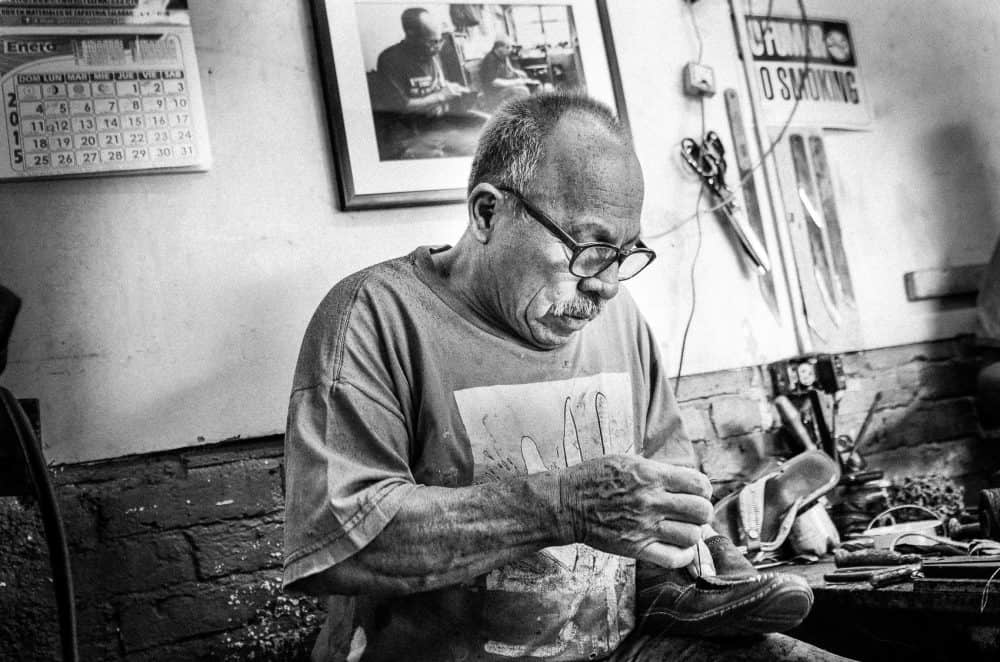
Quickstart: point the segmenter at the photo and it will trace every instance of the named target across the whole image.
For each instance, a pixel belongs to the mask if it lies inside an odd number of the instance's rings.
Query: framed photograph
[[[627,117],[605,0],[508,1],[500,4],[424,2],[391,0],[312,0],[329,126],[333,144],[341,209],[354,210],[462,202],[477,136],[495,108],[507,98],[560,89],[581,89],[610,105],[626,123]]]

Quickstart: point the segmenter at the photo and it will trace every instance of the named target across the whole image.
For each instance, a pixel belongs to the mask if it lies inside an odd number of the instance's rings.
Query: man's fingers
[[[652,505],[658,519],[674,520],[700,526],[711,522],[714,515],[714,510],[710,501],[703,497],[690,494],[662,493]]]
[[[649,562],[667,568],[681,568],[690,565],[695,558],[694,547],[682,548],[655,542],[651,542],[636,555],[637,559]]]
[[[672,520],[663,520],[656,525],[656,538],[662,543],[682,548],[692,547],[701,541],[701,528],[699,525],[686,523]]]
[[[699,471],[690,468],[670,465],[654,460],[646,460],[645,467],[655,473],[656,480],[669,492],[692,494],[708,498],[712,495],[711,483],[705,475]]]
[[[707,476],[699,471],[685,467],[667,466],[668,471],[662,484],[668,491],[693,494],[707,498],[712,497],[712,486]]]

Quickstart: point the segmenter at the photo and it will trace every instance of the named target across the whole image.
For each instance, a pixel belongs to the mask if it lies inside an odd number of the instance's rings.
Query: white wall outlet
[[[692,96],[710,96],[714,95],[716,90],[715,83],[714,72],[711,67],[695,62],[688,62],[683,69],[683,86],[685,94]]]

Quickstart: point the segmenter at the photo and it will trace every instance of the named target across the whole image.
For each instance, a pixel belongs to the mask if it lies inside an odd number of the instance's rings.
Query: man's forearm
[[[302,581],[297,588],[315,594],[351,594],[366,593],[403,594],[434,589],[469,581],[484,573],[548,546],[569,543],[572,539],[572,528],[559,513],[559,479],[555,474],[541,473],[469,487],[449,488],[422,486],[416,489],[382,532],[358,553],[333,567]]]
[[[507,78],[497,77],[491,81],[490,85],[495,88],[507,88],[517,86],[524,86],[524,80],[520,78]]]
[[[438,91],[423,97],[408,97],[403,108],[403,112],[408,113],[425,113],[435,108],[444,104],[447,100],[443,92]]]
[[[542,472],[463,488],[419,487],[411,493],[386,527],[363,549],[329,569],[295,582],[290,589],[316,594],[403,594],[440,588],[469,581],[486,572],[548,546],[580,542],[609,553],[641,559],[667,567],[682,567],[694,560],[693,546],[702,538],[701,526],[712,519],[711,486],[704,474],[687,468],[669,466],[639,456],[611,455],[589,459],[558,471]]]

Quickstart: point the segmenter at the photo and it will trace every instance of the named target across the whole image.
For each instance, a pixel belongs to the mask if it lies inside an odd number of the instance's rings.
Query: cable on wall
[[[777,134],[771,141],[756,163],[751,166],[743,177],[737,182],[738,186],[733,186],[733,190],[742,186],[762,167],[766,160],[774,151],[792,124],[802,98],[807,76],[810,69],[810,55],[807,47],[803,59],[803,75],[798,87],[792,107]],[[644,235],[647,240],[657,239],[669,235],[697,218],[697,213],[692,214],[678,221],[664,230]],[[701,63],[703,48],[703,44],[692,7],[692,2],[685,2],[696,31],[699,45],[697,62]],[[698,208],[697,212],[713,213],[731,203],[736,202],[732,195],[705,209]],[[803,0],[797,0],[801,20],[804,24],[808,21],[808,17]],[[772,19],[774,0],[769,0],[765,20]],[[751,0],[751,13],[753,4]]]
[[[712,213],[733,201],[732,196],[705,210],[701,210],[701,201],[705,191],[706,183],[702,181],[696,201],[694,213],[690,216],[663,232],[649,235],[647,239],[655,239],[675,231],[692,220],[697,220],[697,239],[695,251],[690,268],[691,305],[682,336],[676,377],[674,381],[674,397],[679,398],[680,384],[689,333],[692,325],[697,303],[696,272],[697,263],[700,256],[703,238],[701,212]],[[790,126],[798,109],[804,90],[806,75],[803,75],[792,107],[779,132],[759,159],[739,182],[740,187],[761,167],[782,139]],[[704,51],[704,41],[690,1],[686,5],[698,45],[696,62],[701,65]],[[702,95],[699,99],[701,137],[706,134],[706,123],[705,100]],[[803,0],[796,0],[800,10],[801,21],[805,25],[808,19]],[[774,0],[769,0],[765,16],[767,20],[772,19]],[[803,63],[805,74],[809,72],[809,51],[806,47]]]

